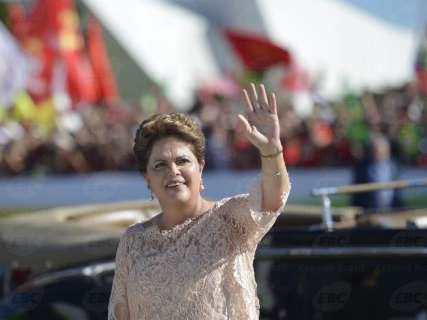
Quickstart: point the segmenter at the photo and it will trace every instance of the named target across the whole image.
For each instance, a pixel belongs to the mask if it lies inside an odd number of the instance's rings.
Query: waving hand
[[[239,114],[238,116],[239,120],[245,129],[244,131],[247,138],[261,153],[263,155],[274,153],[281,149],[280,138],[280,129],[277,111],[277,103],[275,94],[273,92],[268,95],[263,83],[259,87],[259,91],[252,82],[250,90],[243,89],[243,92],[246,109],[246,116]]]

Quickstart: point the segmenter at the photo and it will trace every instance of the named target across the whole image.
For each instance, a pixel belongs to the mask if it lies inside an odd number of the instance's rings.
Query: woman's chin
[[[180,190],[174,191],[176,190],[170,190],[172,191],[168,191],[166,195],[166,199],[169,201],[173,201],[179,203],[184,203],[188,202],[191,198],[191,197],[190,193],[186,190]]]

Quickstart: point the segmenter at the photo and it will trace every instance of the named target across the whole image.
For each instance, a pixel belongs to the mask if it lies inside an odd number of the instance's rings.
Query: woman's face
[[[185,203],[198,200],[200,195],[201,176],[204,164],[200,164],[194,154],[192,145],[189,143],[174,137],[167,137],[155,142],[152,148],[150,156],[148,161],[146,173],[144,175],[149,187],[158,199],[161,204]]]

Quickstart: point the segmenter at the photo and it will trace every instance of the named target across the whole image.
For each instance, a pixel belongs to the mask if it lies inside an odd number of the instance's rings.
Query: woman
[[[116,269],[109,306],[109,320],[141,319],[259,319],[259,305],[253,267],[254,254],[258,243],[275,222],[287,199],[290,189],[290,184],[283,158],[275,94],[268,96],[263,85],[258,89],[252,84],[250,92],[243,90],[247,116],[239,115],[239,122],[249,140],[259,151],[262,161],[261,179],[250,194],[239,195],[214,202],[204,199],[200,193],[203,189],[202,176],[204,164],[204,136],[189,116],[177,113],[156,115],[142,122],[136,134],[134,150],[138,163],[150,190],[158,199],[162,212],[149,221],[131,226],[121,238],[116,255]]]

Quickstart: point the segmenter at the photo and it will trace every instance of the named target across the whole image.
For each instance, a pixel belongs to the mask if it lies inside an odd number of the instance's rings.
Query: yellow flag
[[[16,95],[14,100],[15,104],[12,114],[12,116],[15,120],[19,121],[34,120],[35,116],[37,112],[36,107],[31,97],[24,91],[22,91]]]
[[[56,112],[53,101],[51,98],[48,99],[40,103],[37,107],[37,111],[34,119],[36,123],[45,135],[46,134],[50,133],[55,127],[56,123]]]
[[[5,121],[7,117],[7,115],[6,110],[4,106],[0,104],[0,122]]]

